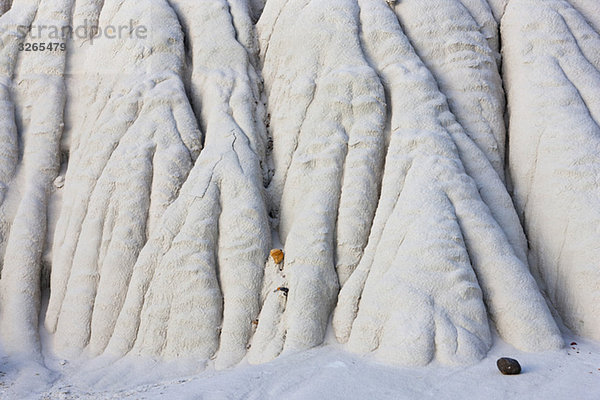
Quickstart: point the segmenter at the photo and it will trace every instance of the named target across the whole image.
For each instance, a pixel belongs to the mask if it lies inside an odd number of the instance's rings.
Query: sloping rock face
[[[40,357],[39,317],[52,335],[52,350],[64,356],[151,357],[165,360],[186,358],[198,363],[214,358],[218,368],[231,367],[246,357],[255,364],[322,344],[329,329],[351,352],[370,353],[388,363],[405,365],[468,364],[483,358],[492,344],[492,329],[520,350],[539,351],[562,347],[562,338],[551,313],[553,307],[574,332],[598,338],[599,290],[597,200],[600,66],[599,9],[583,1],[386,0],[158,0],[16,0],[0,4],[0,335],[7,351]],[[48,310],[40,317],[41,296],[50,272]],[[39,26],[73,28],[73,34],[56,36]],[[56,43],[56,50],[40,50],[39,43]]]
[[[529,239],[532,269],[542,282],[545,290],[566,324],[577,333],[600,340],[600,250],[597,245],[600,222],[600,207],[597,200],[599,193],[600,160],[597,151],[600,145],[600,38],[597,28],[600,21],[600,8],[590,2],[574,1],[573,6],[563,1],[550,1],[538,2],[521,0],[509,3],[503,22],[505,63],[504,68],[509,104],[510,127],[509,170],[514,183],[514,198]]]

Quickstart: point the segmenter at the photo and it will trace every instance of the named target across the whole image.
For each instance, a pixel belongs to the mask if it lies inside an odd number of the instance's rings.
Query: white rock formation
[[[279,235],[285,249],[286,286],[290,289],[281,313],[274,313],[267,305],[272,302],[269,297],[279,297],[280,293],[270,293],[260,320],[251,356],[254,361],[271,359],[284,350],[305,349],[319,344],[323,341],[330,313],[335,302],[339,280],[342,284],[358,263],[367,239],[376,204],[385,141],[384,130],[385,122],[384,93],[381,83],[363,55],[357,31],[359,9],[355,0],[346,0],[337,3],[314,1],[273,1],[267,3],[258,27],[261,40],[261,56],[270,116],[270,128],[273,133],[273,162],[275,174],[269,187],[275,211],[279,216]],[[274,342],[283,344],[283,348],[274,348]],[[331,30],[335,22],[335,35]]]
[[[537,351],[561,347],[562,338],[549,308],[556,307],[566,323],[578,333],[599,339],[598,203],[600,50],[598,5],[581,0],[335,0],[16,0],[0,2],[0,338],[8,352],[40,355],[38,324],[45,268],[51,268],[50,297],[44,325],[52,335],[52,350],[69,357],[185,359],[200,367],[213,357],[218,368],[233,366],[245,358],[253,364],[322,344],[329,328],[349,350],[401,365],[468,364],[484,357],[492,343],[492,330],[520,350]],[[65,51],[19,51],[25,42],[57,42],[56,38],[34,36],[39,25],[85,28],[87,34],[65,40]],[[284,262],[278,265],[267,255],[275,244],[284,250]],[[508,158],[506,153],[505,88],[509,105]],[[114,38],[110,27],[129,26]]]
[[[503,20],[504,72],[510,107],[510,133],[509,168],[514,186],[514,197],[529,240],[532,268],[543,282],[549,298],[558,309],[565,323],[579,334],[600,339],[600,250],[597,245],[600,222],[599,186],[600,170],[600,91],[600,34],[579,12],[564,1],[544,1],[516,0],[510,2]],[[589,16],[597,18],[600,13],[600,3],[589,2],[585,5]],[[579,6],[586,2],[574,2]]]
[[[387,156],[381,197],[368,245],[358,268],[341,291],[334,317],[336,336],[353,350],[363,352],[376,350],[379,357],[391,362],[405,364],[427,364],[435,357],[446,363],[472,362],[484,356],[491,342],[485,306],[499,332],[506,340],[523,349],[542,350],[561,346],[560,335],[526,265],[523,233],[514,229],[518,223],[508,195],[484,155],[472,142],[450,112],[443,96],[438,92],[434,79],[415,54],[396,19],[385,7],[363,6],[361,14],[365,49],[389,88],[393,131]],[[510,294],[518,287],[519,298]]]
[[[59,147],[63,126],[62,117],[65,100],[65,89],[63,79],[65,64],[65,55],[62,51],[46,54],[42,52],[19,52],[18,43],[22,41],[17,26],[32,24],[62,26],[69,25],[70,0],[43,3],[36,9],[33,2],[15,3],[10,11],[1,17],[4,29],[3,70],[3,126],[6,130],[1,133],[7,136],[7,146],[8,158],[3,160],[3,179],[9,179],[16,160],[15,127],[19,130],[19,140],[22,151],[19,155],[21,161],[11,189],[15,192],[9,194],[2,215],[3,264],[0,286],[0,333],[5,342],[9,344],[9,352],[37,352],[39,343],[37,327],[40,308],[40,291],[41,258],[46,238],[48,197],[59,169]],[[10,212],[12,222],[9,229],[6,218]],[[43,36],[37,40],[47,42],[48,38]],[[32,43],[29,36],[24,43]],[[10,99],[14,99],[14,111]]]
[[[583,16],[588,23],[593,27],[596,32],[600,31],[600,18],[599,5],[596,1],[582,0],[570,0],[568,3]]]
[[[500,177],[504,178],[504,149],[505,145],[504,104],[504,94],[499,69],[499,48],[498,25],[487,2],[483,0],[407,0],[401,2],[395,9],[405,33],[421,59],[435,77],[441,91],[447,96],[450,109],[467,133],[481,149],[489,160]]]
[[[271,238],[262,191],[263,177],[261,165],[265,152],[265,131],[260,120],[260,84],[245,47],[236,40],[236,32],[246,32],[245,42],[249,45],[255,40],[248,9],[231,7],[232,14],[240,13],[234,28],[226,1],[214,1],[199,8],[191,1],[173,2],[174,10],[165,4],[105,2],[98,27],[124,24],[131,16],[152,31],[147,40],[132,42],[94,38],[81,44],[89,66],[79,72],[88,77],[78,90],[90,102],[83,108],[75,104],[69,114],[79,113],[69,137],[72,154],[66,180],[65,197],[54,245],[51,298],[46,319],[47,328],[55,332],[56,348],[69,353],[87,348],[91,355],[102,353],[108,344],[110,353],[121,355],[130,352],[153,356],[209,358],[219,349],[219,365],[227,366],[239,362],[244,355],[258,310],[263,267]],[[189,89],[204,132],[204,150],[198,158],[201,137],[181,79],[188,67],[191,75]],[[179,12],[187,34],[193,39],[186,62],[182,37],[174,11]],[[105,70],[99,58],[111,53],[112,65]],[[86,8],[75,8],[75,16],[89,15]],[[188,21],[205,21],[191,26]]]
[[[143,26],[150,26],[155,18],[164,20],[166,29],[153,31],[146,39],[125,39],[118,41],[103,37],[75,44],[75,52],[84,51],[82,58],[86,64],[73,72],[79,80],[74,98],[83,102],[66,110],[72,122],[68,134],[71,155],[66,180],[64,201],[54,240],[50,301],[46,317],[46,325],[50,331],[56,331],[55,340],[58,349],[76,351],[89,344],[93,355],[103,350],[109,339],[125,297],[134,265],[147,237],[156,231],[162,214],[178,195],[179,190],[200,150],[201,137],[180,76],[184,60],[183,37],[178,29],[174,13],[165,3],[146,6],[105,1],[99,26],[127,24],[129,18],[134,18]],[[111,57],[111,64],[102,63],[107,54]],[[75,6],[75,16],[82,10]]]
[[[483,356],[491,342],[485,309],[477,280],[482,287],[488,310],[502,336],[522,349],[547,349],[561,346],[560,335],[532,276],[528,273],[524,237],[510,199],[502,183],[502,162],[498,163],[496,173],[483,154],[455,120],[435,82],[403,34],[396,16],[382,3],[348,1],[343,4],[301,1],[268,3],[260,23],[263,68],[274,139],[274,176],[271,186],[275,209],[279,211],[280,237],[287,253],[281,283],[290,290],[286,298],[278,291],[268,294],[250,355],[252,361],[262,361],[276,356],[280,351],[308,347],[322,341],[327,321],[325,312],[336,283],[332,273],[335,261],[342,289],[333,323],[340,341],[350,340],[350,348],[362,352],[381,348],[380,355],[390,361],[408,364],[426,364],[436,355],[446,362],[470,362]],[[496,86],[491,90],[496,105],[487,115],[498,123],[497,136],[503,138],[503,94],[494,55],[472,18],[469,27],[458,32],[470,29],[488,53],[487,74],[474,76],[472,81],[489,82],[481,76],[494,75]],[[369,242],[362,256],[378,186],[378,168],[383,141],[391,133],[381,195]],[[455,97],[476,118],[486,118],[469,100],[482,97],[463,87]],[[378,82],[386,88],[391,129],[381,129],[382,101]],[[445,208],[455,234],[438,230]],[[339,48],[338,38],[344,42],[344,53],[330,59],[331,47]],[[357,257],[344,264],[350,254],[345,243],[355,243]],[[334,37],[327,37],[330,21],[340,21]],[[447,272],[448,282],[437,289],[431,285]],[[345,84],[340,94],[338,85],[351,72],[353,84]],[[485,140],[494,139],[494,132],[477,130]],[[518,286],[522,296],[520,300],[511,298],[510,292]],[[477,63],[481,56],[468,52],[462,56]],[[495,146],[491,154],[503,160],[503,149]],[[443,252],[451,240],[458,241],[454,249]],[[439,49],[443,42],[439,40],[426,46]],[[406,2],[395,8],[408,14]],[[337,221],[330,219],[336,206],[339,210]],[[403,270],[405,259],[409,259],[410,273]],[[433,268],[419,277],[416,271]],[[359,269],[346,281],[360,260]],[[488,8],[488,21],[496,25]],[[344,203],[346,196],[354,198],[349,204]],[[446,298],[455,289],[456,297]],[[360,117],[347,118],[361,111]],[[352,225],[354,216],[361,222]],[[289,37],[297,40],[291,47]],[[285,98],[300,99],[290,103]],[[337,74],[334,85],[330,77]]]
[[[260,306],[260,286],[271,237],[263,194],[263,176],[260,164],[264,157],[265,133],[259,116],[261,108],[258,77],[255,73],[246,49],[236,38],[236,29],[248,22],[247,18],[233,19],[226,1],[214,0],[199,8],[189,1],[177,2],[176,10],[189,13],[182,19],[194,42],[191,55],[193,67],[191,76],[194,102],[199,106],[202,125],[206,133],[205,146],[178,198],[163,216],[160,229],[150,237],[136,264],[126,300],[108,349],[110,353],[123,354],[132,349],[133,353],[156,356],[208,359],[218,350],[217,367],[227,367],[239,362],[244,356]],[[196,26],[187,25],[187,21],[204,21]]]

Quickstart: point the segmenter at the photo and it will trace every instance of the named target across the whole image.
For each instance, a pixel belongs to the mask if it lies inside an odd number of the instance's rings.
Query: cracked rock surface
[[[563,342],[554,315],[576,333],[599,339],[600,289],[598,210],[600,91],[600,6],[581,0],[268,0],[15,0],[0,3],[0,336],[6,350],[42,361],[39,320],[50,334],[49,351],[71,358],[185,360],[201,367],[213,359],[217,368],[231,367],[241,362],[260,363],[323,344],[329,333],[348,350],[399,365],[472,364],[486,356],[497,330],[502,339],[525,352],[560,348]],[[38,26],[87,27],[86,34],[57,38],[38,35]],[[25,45],[51,41],[63,46],[58,51],[24,51]],[[41,315],[42,294],[49,289],[49,303]],[[126,26],[115,39],[106,33],[119,26]]]

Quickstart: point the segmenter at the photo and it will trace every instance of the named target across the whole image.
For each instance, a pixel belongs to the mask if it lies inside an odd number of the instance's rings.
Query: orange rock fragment
[[[280,249],[273,249],[272,251],[271,249],[270,255],[275,263],[278,264],[279,264],[283,261],[284,255],[283,251]]]

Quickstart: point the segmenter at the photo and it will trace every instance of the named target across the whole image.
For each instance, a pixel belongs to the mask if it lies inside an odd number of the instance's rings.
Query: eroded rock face
[[[486,156],[500,177],[504,179],[505,133],[504,115],[505,99],[499,69],[499,37],[498,26],[488,2],[479,0],[427,0],[401,2],[395,9],[403,30],[417,54],[433,75],[441,91],[447,96],[449,108],[467,134]]]
[[[438,90],[433,77],[416,55],[395,16],[384,7],[365,7],[361,15],[366,50],[384,82],[389,85],[392,134],[387,156],[380,200],[368,245],[357,269],[342,289],[334,316],[334,326],[338,339],[349,342],[349,347],[359,352],[377,351],[378,356],[388,361],[404,364],[427,364],[435,357],[446,363],[472,362],[485,355],[491,342],[487,318],[488,312],[504,339],[523,349],[546,349],[560,346],[560,336],[534,280],[527,269],[524,239],[509,197],[487,158],[452,115],[444,97]],[[516,287],[520,288],[520,301],[509,293]],[[387,42],[376,41],[386,36]]]
[[[214,357],[218,368],[233,366],[246,357],[254,364],[322,344],[331,322],[336,338],[354,352],[371,353],[388,363],[409,365],[473,363],[485,356],[492,342],[490,322],[505,340],[522,350],[535,351],[561,347],[562,339],[529,265],[568,325],[592,337],[597,330],[598,272],[593,244],[597,241],[594,137],[597,127],[600,45],[592,7],[582,2],[546,1],[488,1],[280,0],[42,1],[16,0],[0,18],[0,253],[3,268],[0,283],[0,332],[7,348],[39,354],[38,322],[42,264],[51,265],[50,298],[44,321],[58,352],[69,356],[147,356],[160,359],[189,358],[197,364]],[[33,40],[28,27],[38,24],[118,26],[131,24],[147,28],[147,36],[113,39],[100,35],[67,39],[61,52],[19,52],[19,43]],[[509,152],[506,158],[505,85],[509,108]],[[516,211],[506,185],[514,185]]]
[[[23,31],[18,26],[30,26],[33,22],[61,27],[69,24],[70,1],[64,0],[37,5],[31,1],[15,2],[12,9],[0,18],[2,45],[2,127],[2,159],[0,163],[0,228],[2,268],[2,278],[0,282],[0,334],[6,342],[9,352],[32,353],[39,351],[39,341],[37,328],[40,309],[42,251],[44,247],[47,228],[49,194],[52,190],[54,180],[58,174],[61,135],[63,127],[62,115],[66,99],[63,77],[65,66],[65,54],[61,52],[44,53],[19,51],[19,44],[32,42],[22,37]],[[47,41],[48,37],[42,36],[39,41]]]
[[[180,31],[153,33],[147,40],[119,41],[99,38],[93,43],[86,38],[75,41],[73,60],[85,60],[89,68],[74,67],[72,82],[77,103],[67,109],[67,116],[72,122],[68,128],[70,158],[61,213],[54,236],[50,298],[45,325],[55,336],[56,348],[74,353],[88,345],[92,355],[103,351],[110,337],[126,295],[135,264],[146,241],[158,229],[160,218],[178,195],[181,187],[199,153],[202,139],[181,78],[184,61],[183,37]],[[153,9],[107,1],[102,9],[97,6],[88,17],[100,21],[100,29],[110,24],[117,26],[127,23],[129,17],[134,17],[143,25],[151,23],[151,18],[163,18],[169,27],[177,23],[174,12],[164,4]],[[102,62],[107,53],[111,55],[111,63],[104,68]],[[74,11],[76,19],[86,11],[76,5]]]
[[[600,209],[598,202],[600,165],[598,150],[600,143],[600,71],[600,36],[597,30],[600,5],[576,1],[574,5],[587,11],[584,15],[564,1],[537,2],[521,0],[509,3],[503,22],[503,34],[505,46],[504,76],[508,92],[511,131],[509,158],[509,171],[514,183],[514,198],[529,239],[532,270],[539,276],[546,292],[568,326],[579,334],[600,339],[600,253],[597,244]]]

